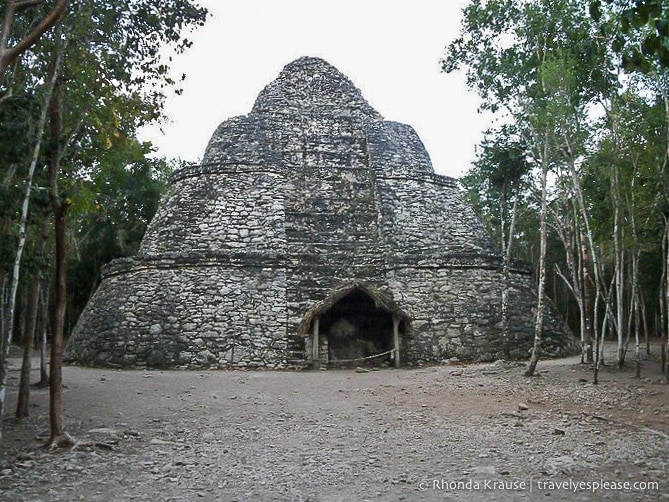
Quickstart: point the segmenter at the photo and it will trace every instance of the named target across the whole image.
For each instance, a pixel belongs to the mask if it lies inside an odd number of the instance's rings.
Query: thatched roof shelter
[[[353,282],[343,285],[334,290],[330,296],[323,300],[316,302],[305,314],[304,318],[300,324],[297,331],[298,335],[302,336],[306,336],[310,334],[313,320],[325,314],[339,302],[354,291],[359,291],[363,292],[374,301],[374,304],[377,309],[382,309],[400,320],[410,320],[410,316],[399,308],[395,301],[388,295],[384,293],[377,288],[360,282]]]

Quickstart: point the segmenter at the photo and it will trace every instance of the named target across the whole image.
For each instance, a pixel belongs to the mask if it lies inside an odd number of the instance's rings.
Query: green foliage
[[[618,262],[615,245],[622,246],[625,261],[640,255],[640,283],[646,298],[654,302],[660,285],[661,239],[669,209],[668,125],[669,91],[666,57],[669,4],[666,0],[555,0],[471,0],[464,10],[461,34],[447,46],[442,65],[445,72],[464,70],[468,83],[483,99],[482,108],[489,111],[521,144],[530,175],[525,177],[519,233],[523,248],[537,249],[537,206],[532,200],[538,191],[529,177],[542,167],[549,172],[549,211],[553,228],[571,243],[572,250],[562,249],[559,241],[549,234],[549,270],[556,264],[564,271],[565,253],[571,252],[575,260],[581,259],[574,241],[582,238],[587,217],[594,240],[594,249],[605,277],[610,277]],[[498,127],[483,142],[479,159],[462,180],[467,196],[498,241],[504,211],[507,163]],[[576,213],[578,187],[584,195],[584,213]],[[623,69],[643,70],[632,77],[623,77]]]
[[[186,31],[204,23],[207,12],[186,0],[136,0],[129,2],[111,2],[104,0],[73,0],[64,22],[63,35],[67,40],[63,74],[66,84],[64,100],[62,141],[67,143],[64,165],[69,165],[70,178],[89,178],[93,170],[101,168],[101,160],[119,137],[133,137],[138,127],[161,117],[166,91],[175,87],[176,83],[169,74],[168,47],[173,52],[181,52],[190,46],[190,42],[184,35]],[[61,42],[48,40],[44,42],[45,56],[50,58]]]
[[[179,93],[183,77],[173,78],[170,71],[171,57],[190,48],[189,31],[205,24],[208,12],[190,0],[71,0],[59,27],[45,33],[35,45],[19,59],[0,95],[0,170],[0,230],[3,236],[0,251],[0,265],[7,269],[14,258],[19,207],[23,192],[23,177],[35,145],[35,129],[43,102],[42,93],[59,54],[63,57],[57,86],[62,89],[60,127],[49,130],[38,160],[35,189],[31,201],[31,212],[35,218],[29,222],[25,264],[44,262],[40,257],[31,258],[31,243],[49,205],[45,177],[45,153],[54,145],[59,145],[58,197],[68,201],[70,225],[70,281],[75,301],[70,319],[75,319],[95,284],[101,267],[112,258],[135,253],[146,226],[154,214],[168,175],[176,163],[151,157],[151,146],[139,144],[135,139],[138,127],[162,118],[165,96],[170,92]],[[13,25],[16,36],[21,36],[43,13],[40,8],[23,9]]]
[[[613,167],[617,170],[623,201],[622,209],[626,222],[635,221],[635,229],[628,228],[625,234],[625,247],[630,250],[649,251],[660,243],[664,225],[662,215],[666,206],[667,176],[662,167],[667,146],[666,141],[667,120],[663,103],[657,99],[651,102],[629,90],[620,95],[616,102],[616,120],[625,126],[614,130],[606,123],[602,124],[602,136],[597,149],[588,157],[583,169],[583,174],[598,239],[603,243],[602,248],[610,254],[608,237],[613,232],[612,203],[608,187]]]
[[[550,55],[554,59],[566,57],[574,67],[574,74],[579,81],[575,84],[581,93],[592,92],[592,81],[599,80],[601,85],[609,79],[608,68],[600,64],[596,38],[591,37],[591,27],[582,14],[583,3],[575,0],[536,1],[498,0],[485,1],[474,0],[465,7],[460,36],[449,44],[442,60],[442,69],[447,72],[464,70],[470,87],[477,90],[483,99],[482,109],[499,112],[517,113],[521,105],[521,100],[540,96],[546,92],[541,86],[541,65]]]
[[[0,146],[0,161],[2,165],[2,172],[7,172],[11,165],[25,164],[30,155],[34,133],[34,118],[37,114],[39,106],[35,101],[34,95],[25,94],[17,96],[11,96],[4,99],[0,108]]]
[[[27,173],[35,137],[35,117],[39,111],[36,95],[22,95],[5,97],[0,107],[0,269],[7,273],[11,269],[16,251],[20,203],[24,196]],[[43,192],[33,191],[31,199],[32,209],[28,221],[32,224],[44,217],[46,199]],[[28,249],[25,255],[26,264],[31,268],[32,255]]]
[[[148,223],[155,212],[171,165],[165,161],[149,159],[150,146],[138,144],[134,137],[138,127],[161,117],[166,92],[177,84],[170,75],[166,47],[179,54],[191,45],[184,32],[205,22],[207,12],[186,0],[135,0],[126,4],[99,0],[75,0],[65,21],[64,32],[67,42],[63,75],[67,82],[64,104],[62,140],[67,143],[63,163],[66,175],[60,181],[61,197],[71,197],[77,257],[70,262],[69,281],[77,286],[72,291],[70,319],[75,320],[96,286],[101,267],[111,259],[135,253]]]
[[[515,134],[512,128],[507,126],[487,133],[486,137],[481,146],[477,159],[472,167],[460,181],[464,189],[466,199],[486,225],[488,231],[495,241],[501,244],[501,218],[507,218],[512,199],[519,194],[521,219],[527,212],[528,195],[527,190],[532,176],[526,147]],[[517,238],[522,236],[523,228],[519,225]]]
[[[148,144],[140,144],[133,140],[119,139],[114,146],[100,161],[106,169],[97,171],[88,185],[90,205],[78,208],[72,223],[72,237],[76,243],[77,254],[70,262],[68,277],[74,287],[70,305],[72,318],[76,319],[96,286],[103,266],[113,259],[136,254],[147,226],[157,210],[160,198],[166,187],[170,172],[178,165],[174,162],[149,157],[150,151]]]
[[[66,19],[66,35],[71,37],[67,62],[69,83],[76,84],[83,81],[88,90],[95,90],[87,106],[109,109],[110,115],[98,117],[97,126],[108,123],[118,127],[132,127],[160,117],[166,90],[173,89],[177,82],[169,74],[170,52],[179,54],[192,45],[186,35],[188,30],[204,24],[208,11],[194,5],[190,0],[135,0],[128,2],[110,2],[106,0],[73,0]],[[80,99],[86,96],[79,94]]]
[[[590,15],[597,22],[601,22],[606,16],[608,10],[615,9],[619,30],[619,34],[613,39],[612,46],[613,50],[621,55],[624,68],[628,71],[639,71],[645,73],[652,72],[654,67],[669,68],[669,2],[665,0],[637,0],[633,2],[626,0],[603,0],[605,5],[602,5],[602,0],[592,0],[589,6]],[[604,25],[601,31],[605,31]]]

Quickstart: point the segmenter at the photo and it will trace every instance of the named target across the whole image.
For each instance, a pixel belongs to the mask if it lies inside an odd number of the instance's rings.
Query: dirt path
[[[633,379],[633,371],[604,370],[599,387],[591,384],[591,371],[573,359],[540,362],[538,378],[523,378],[521,364],[503,363],[359,372],[352,370],[307,372],[235,371],[118,371],[69,367],[65,369],[67,430],[83,443],[71,450],[47,454],[41,447],[47,433],[47,390],[33,390],[32,418],[20,424],[5,420],[5,443],[0,459],[0,499],[10,501],[240,500],[321,501],[535,500],[549,495],[551,500],[669,500],[669,386],[662,383],[657,362],[644,364],[645,379]],[[13,362],[9,410],[13,410],[19,361]],[[631,483],[604,489],[591,483]]]

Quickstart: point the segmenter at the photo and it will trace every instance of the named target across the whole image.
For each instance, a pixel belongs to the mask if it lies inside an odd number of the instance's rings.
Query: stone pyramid
[[[78,322],[66,350],[66,361],[89,365],[166,368],[336,366],[375,364],[403,365],[457,358],[464,360],[491,360],[501,357],[526,357],[532,344],[535,296],[530,270],[518,265],[511,269],[510,315],[511,337],[505,340],[501,327],[502,259],[470,207],[461,200],[456,180],[436,174],[421,140],[410,126],[386,120],[368,104],[350,80],[322,59],[305,57],[290,63],[259,95],[250,114],[225,121],[214,132],[200,164],[177,170],[136,256],[113,261],[104,269],[101,283]],[[576,351],[573,338],[562,322],[549,313],[545,323],[545,353],[561,356]]]

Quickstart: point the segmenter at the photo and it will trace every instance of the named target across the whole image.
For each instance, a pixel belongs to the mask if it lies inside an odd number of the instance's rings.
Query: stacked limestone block
[[[500,307],[502,286],[501,259],[472,210],[461,201],[455,180],[435,174],[424,146],[411,126],[384,121],[346,77],[321,59],[302,58],[286,66],[279,76],[261,92],[250,114],[223,122],[212,136],[201,164],[177,171],[136,257],[114,261],[104,269],[101,284],[83,313],[68,344],[66,358],[76,363],[125,367],[283,367],[310,363],[310,341],[297,331],[308,310],[347,284],[363,284],[383,293],[408,316],[402,324],[401,349],[403,363],[438,361],[453,357],[469,360],[489,360],[509,354],[515,357],[527,357],[532,341],[534,291],[529,270],[517,267],[511,271],[510,315],[512,339],[502,338]],[[545,349],[549,355],[563,355],[575,351],[573,339],[561,322],[549,314],[545,326]]]

